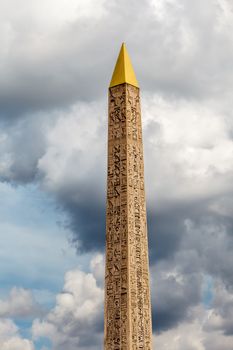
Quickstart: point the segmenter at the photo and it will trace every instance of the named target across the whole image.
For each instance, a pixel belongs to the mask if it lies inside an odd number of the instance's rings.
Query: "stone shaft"
[[[105,325],[104,330],[105,334],[104,345],[104,350],[152,350],[152,331],[149,274],[147,229],[144,181],[144,169],[139,88],[126,83],[109,88],[109,111],[108,134],[108,163],[107,186],[106,233],[106,258],[105,281]]]

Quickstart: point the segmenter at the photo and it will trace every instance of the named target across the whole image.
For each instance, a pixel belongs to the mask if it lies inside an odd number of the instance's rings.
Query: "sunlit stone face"
[[[151,340],[151,311],[148,262],[148,250],[146,216],[142,136],[140,104],[139,88],[129,84],[125,83],[109,88],[109,116],[108,139],[108,166],[107,199],[106,240],[105,302],[105,350],[116,349],[128,350],[135,349],[152,349]]]

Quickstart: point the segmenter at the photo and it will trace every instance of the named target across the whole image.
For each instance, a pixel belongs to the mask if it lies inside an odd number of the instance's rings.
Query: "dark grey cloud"
[[[206,276],[211,276],[213,281],[218,280],[227,288],[229,294],[227,298],[223,296],[212,302],[210,297],[209,303],[214,309],[224,320],[219,327],[225,334],[232,335],[232,310],[231,306],[232,300],[232,276],[231,272],[232,268],[232,220],[227,220],[219,215],[214,215],[209,212],[204,212],[198,216],[192,216],[190,211],[179,246],[172,253],[163,260],[159,260],[155,262],[152,268],[153,284],[153,305],[154,327],[157,332],[177,326],[179,323],[189,319],[189,312],[191,308],[204,302],[203,285]],[[211,294],[215,295],[215,286],[211,287]]]
[[[76,246],[78,251],[103,251],[105,243],[105,212],[104,197],[98,200],[93,197],[93,193],[91,193],[88,201],[88,198],[80,203],[76,203],[69,201],[63,202],[64,208],[70,215],[70,221],[67,226],[73,231],[72,243]]]
[[[202,274],[210,275],[214,278],[220,278],[225,285],[232,286],[231,268],[232,264],[231,250],[232,244],[231,195],[225,196],[206,194],[197,198],[193,198],[192,191],[187,198],[176,201],[172,198],[170,203],[165,192],[165,204],[160,193],[156,201],[156,192],[149,193],[148,214],[148,219],[152,275],[155,280],[153,290],[153,306],[154,328],[157,332],[163,332],[177,326],[189,318],[189,310],[202,302],[201,287],[201,278]],[[19,171],[12,172],[7,179],[14,182],[32,181],[36,178],[44,188],[55,196],[59,204],[68,214],[69,219],[68,226],[72,232],[72,241],[79,252],[94,251],[103,251],[105,238],[105,187],[106,171],[105,166],[106,154],[103,150],[107,140],[102,137],[106,130],[102,123],[104,118],[97,116],[87,141],[87,147],[82,148],[82,144],[73,148],[72,135],[69,141],[71,146],[68,153],[63,144],[67,144],[65,140],[60,140],[60,132],[64,132],[68,125],[75,134],[77,129],[72,130],[73,122],[77,120],[77,127],[81,129],[85,137],[86,129],[82,123],[84,114],[86,116],[85,123],[89,124],[93,119],[93,113],[87,113],[86,106],[76,117],[74,112],[69,115],[54,118],[54,125],[50,126],[44,135],[45,139],[42,153],[32,152],[35,165],[27,167],[36,173],[26,181],[24,175]],[[21,128],[19,133],[20,139],[26,141],[25,149],[30,147],[30,143],[24,135],[24,130],[28,135],[28,129]],[[155,163],[153,161],[150,168],[154,180],[160,182],[161,169],[156,170],[157,175],[152,171]],[[147,151],[147,143],[153,135],[145,134],[145,147]],[[161,127],[155,129],[155,135],[160,138],[162,131]],[[15,147],[13,153],[17,159],[18,147]],[[175,168],[176,172],[182,172],[182,168]],[[40,141],[40,133],[34,139]],[[225,332],[230,328],[225,324]],[[37,126],[38,133],[42,129]],[[94,152],[93,158],[88,156]],[[183,186],[189,186],[185,181]],[[179,193],[180,184],[177,189]]]
[[[158,213],[156,209],[149,207],[148,210],[148,226],[149,244],[150,256],[151,262],[160,260],[161,259],[172,259],[175,253],[178,249],[184,234],[185,230],[183,219],[183,213],[179,217],[179,210],[177,213],[176,209],[171,210],[164,213]]]
[[[45,131],[47,127],[44,122],[43,117],[36,115],[35,120],[28,116],[20,120],[13,124],[9,124],[3,128],[3,137],[5,136],[1,151],[3,161],[1,162],[6,165],[1,168],[0,178],[3,181],[9,181],[15,184],[19,183],[23,185],[35,180],[38,174],[37,165],[38,159],[44,154],[46,147]]]
[[[104,96],[120,44],[124,39],[128,43],[139,79],[144,90],[161,92],[166,95],[199,99],[211,95],[225,94],[230,86],[232,79],[231,64],[233,54],[232,45],[232,40],[224,23],[225,15],[220,1],[207,0],[204,6],[202,1],[196,1],[194,5],[186,0],[179,4],[175,1],[163,2],[161,15],[157,3],[144,0],[139,2],[127,1],[113,1],[104,3],[103,7],[104,15],[97,17],[85,18],[78,16],[70,21],[64,21],[62,27],[57,28],[49,27],[29,17],[18,19],[14,17],[6,20],[12,31],[13,40],[8,43],[9,56],[2,63],[2,71],[0,89],[0,115],[3,119],[22,116],[26,112],[31,112],[66,107],[78,101],[88,101]],[[35,19],[39,16],[34,13]]]
[[[168,275],[166,276],[163,270],[162,277],[158,269],[154,268],[154,285],[152,290],[153,318],[153,327],[155,332],[157,333],[176,327],[181,322],[188,319],[188,313],[191,307],[201,303],[201,277],[197,274],[175,276],[169,275],[169,271],[167,271]],[[179,276],[183,280],[179,282]]]
[[[151,271],[153,281],[152,296],[154,328],[154,332],[162,332],[172,328],[189,319],[190,308],[204,302],[203,287],[205,276],[210,276],[214,279],[221,279],[224,284],[229,287],[233,287],[231,270],[232,264],[232,218],[214,212],[208,208],[217,200],[215,199],[205,201],[201,200],[173,207],[161,213],[154,208],[149,207],[148,225]],[[67,210],[70,214],[70,227],[73,233],[73,242],[79,251],[103,251],[105,242],[105,222],[104,195],[100,198],[93,198],[93,193],[84,187],[86,201],[79,203],[70,201],[65,203]],[[88,200],[89,195],[92,199]]]

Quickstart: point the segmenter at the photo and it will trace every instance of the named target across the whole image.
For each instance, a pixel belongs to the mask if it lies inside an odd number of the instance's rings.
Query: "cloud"
[[[144,99],[143,114],[145,126],[144,139],[145,137],[145,149],[146,179],[150,186],[150,190],[148,194],[148,200],[151,202],[156,194],[160,202],[160,208],[166,206],[175,201],[177,207],[181,202],[188,201],[201,200],[231,191],[232,169],[233,169],[232,158],[233,146],[232,139],[229,133],[232,123],[212,101],[208,101],[204,104],[199,102],[192,102],[184,100],[167,100],[158,95],[154,95]],[[157,168],[155,173],[155,165],[158,164]]]
[[[103,255],[99,254],[95,255],[94,255],[90,263],[90,267],[94,277],[95,277],[96,280],[98,285],[102,287],[104,286],[105,267]]]
[[[65,279],[62,293],[58,294],[56,298],[56,306],[48,314],[46,318],[41,320],[38,319],[34,320],[32,328],[34,338],[46,337],[50,339],[53,345],[53,348],[57,350],[66,348],[70,350],[77,349],[93,349],[99,347],[102,341],[103,317],[103,290],[97,286],[96,280],[93,273],[85,273],[77,269],[66,272]],[[92,260],[91,265],[96,273],[96,268],[100,263],[98,255]]]
[[[26,50],[34,60],[23,62],[16,54],[15,59],[18,69],[22,69],[23,81],[31,88],[25,92],[26,102],[22,96],[16,97],[5,81],[3,92],[8,91],[10,106],[15,106],[17,116],[23,112],[20,122],[15,122],[13,127],[5,127],[1,138],[3,147],[0,158],[1,179],[17,183],[38,181],[46,191],[54,194],[62,208],[70,214],[70,227],[74,232],[74,240],[79,248],[85,250],[102,249],[104,244],[104,225],[106,149],[106,107],[102,100],[104,92],[103,77],[112,70],[115,52],[109,52],[110,35],[117,24],[124,33],[126,20],[129,16],[135,18],[127,35],[139,75],[143,72],[142,80],[144,95],[142,100],[143,110],[147,187],[150,231],[154,231],[154,221],[157,228],[160,245],[156,244],[156,255],[162,257],[178,249],[183,230],[184,217],[180,216],[187,206],[192,210],[202,205],[203,200],[229,192],[232,179],[232,127],[228,115],[233,108],[227,98],[226,80],[231,83],[229,72],[222,71],[223,63],[232,55],[226,24],[230,25],[230,12],[226,10],[229,4],[220,0],[217,7],[210,1],[203,7],[200,1],[193,4],[183,1],[180,5],[177,1],[151,2],[145,1],[132,4],[113,1],[109,4],[99,2],[100,15],[95,16],[90,3],[70,3],[62,18],[61,14],[64,3],[60,2],[50,22],[46,16],[47,11],[54,3],[50,1],[38,11],[25,4],[23,14],[13,16],[6,5],[4,9],[8,25],[19,34],[14,40],[15,47],[25,30],[18,18],[28,20],[32,18],[29,24],[36,27],[25,38],[20,54]],[[71,27],[73,32],[79,31],[78,43],[66,39],[70,34]],[[57,78],[66,80],[70,87],[62,84],[62,96],[57,90],[61,85],[56,83]],[[218,56],[211,54],[217,50],[219,41],[224,46]],[[208,41],[210,48],[207,54],[199,59]],[[101,49],[107,54],[99,55],[100,46],[92,44],[101,41]],[[138,42],[143,42],[143,57],[139,50]],[[89,32],[83,32],[84,17]],[[172,242],[170,251],[163,242],[167,241]],[[95,57],[96,61],[91,66],[88,57]],[[46,40],[34,40],[40,35],[45,35]],[[93,83],[97,87],[101,94],[92,90]],[[17,94],[25,93],[21,84]],[[35,83],[30,68],[37,75]],[[4,61],[6,65],[12,65],[11,61]],[[138,16],[142,9],[145,16]],[[7,113],[2,106],[3,117]],[[160,213],[165,206],[166,214]],[[59,37],[56,29],[59,22]],[[153,233],[152,242],[157,242]],[[56,86],[51,87],[54,78]],[[224,87],[219,82],[224,79]],[[54,45],[48,46],[52,39]],[[77,72],[68,73],[75,68]],[[216,97],[215,87],[219,89]],[[99,23],[98,28],[92,23]],[[10,45],[10,38],[5,41]],[[13,84],[15,89],[20,84]],[[5,95],[4,104],[8,100]],[[197,204],[190,205],[195,200]]]
[[[187,320],[190,308],[197,305],[201,302],[202,297],[201,293],[202,279],[198,273],[183,274],[179,272],[179,266],[175,265],[173,268],[172,264],[163,264],[159,266],[154,266],[152,270],[152,294],[153,316],[153,323],[154,331],[159,333],[174,327],[185,320]]]
[[[125,40],[129,43],[136,67],[144,90],[161,92],[166,95],[174,95],[189,98],[202,98],[209,95],[226,96],[230,90],[232,74],[229,63],[233,55],[230,32],[232,25],[231,9],[227,1],[218,0],[216,4],[211,0],[206,1],[205,6],[200,0],[192,4],[186,1],[160,1],[159,6],[153,1],[114,1],[108,2],[100,1],[92,7],[93,1],[70,1],[69,6],[61,0],[55,6],[52,0],[31,6],[25,0],[22,4],[22,10],[17,12],[9,11],[16,5],[13,0],[1,6],[2,19],[1,32],[3,45],[1,46],[2,56],[0,93],[1,115],[3,119],[17,118],[26,112],[66,107],[78,101],[92,101],[99,97],[103,97],[113,68],[113,63],[121,42]]]
[[[2,4],[0,9],[2,20],[0,29],[3,43],[1,48],[2,58],[1,70],[2,82],[0,86],[1,117],[7,119],[20,116],[25,112],[47,109],[66,105],[80,98],[84,98],[83,88],[86,84],[86,74],[89,70],[95,77],[95,71],[84,65],[86,52],[92,53],[88,37],[86,42],[89,47],[87,52],[79,34],[80,39],[74,42],[71,36],[72,32],[85,34],[85,24],[98,23],[102,12],[100,3],[97,10],[93,11],[92,0],[85,2],[81,1],[77,2],[71,1],[68,5],[62,0],[57,5],[53,0],[40,2],[36,1],[33,7],[24,0],[20,11],[11,11],[12,8],[16,8],[15,1],[11,0],[8,4]],[[77,56],[79,62],[77,66]]]
[[[188,276],[179,272],[176,264],[172,267],[160,262],[156,269],[156,275],[152,269],[152,297],[155,325],[154,340],[154,346],[162,350],[212,350],[231,350],[233,334],[226,334],[226,324],[232,325],[231,305],[232,301],[232,295],[224,286],[220,280],[213,287],[214,298],[209,309],[200,304],[202,281],[197,278],[204,278],[193,273]],[[52,341],[52,349],[61,349],[65,346],[67,350],[80,349],[101,349],[103,338],[103,289],[97,286],[96,277],[100,275],[96,268],[103,270],[103,260],[101,255],[95,255],[90,263],[91,273],[85,273],[79,270],[72,270],[66,273],[64,287],[62,293],[58,294],[56,304],[44,319],[34,321],[32,329],[34,339],[47,338]],[[192,299],[192,305],[188,300]]]
[[[221,157],[221,151],[226,143],[230,151],[232,143],[227,127],[227,121],[217,113],[212,113],[211,105],[203,109],[200,105],[182,101],[178,103],[155,96],[145,96],[144,101],[145,128],[144,133],[146,160],[146,175],[148,194],[149,231],[152,273],[152,278],[156,275],[153,291],[153,311],[155,329],[160,332],[171,329],[187,319],[190,307],[200,304],[202,300],[201,289],[203,273],[223,280],[226,285],[232,285],[231,273],[232,259],[230,251],[232,222],[230,206],[231,200],[231,152],[227,152]],[[57,112],[53,124],[46,129],[44,154],[36,162],[36,172],[42,188],[55,197],[60,205],[69,215],[69,225],[73,233],[72,241],[80,251],[103,250],[105,237],[104,218],[105,175],[106,147],[106,129],[103,118],[98,111],[103,109],[102,103],[84,104],[74,105],[64,116]],[[207,153],[203,162],[197,162],[203,151]],[[190,129],[185,116],[190,115],[190,122],[195,127]],[[213,122],[207,133],[205,132],[212,119]],[[203,126],[197,134],[197,132],[199,123]],[[157,169],[154,164],[160,165]]]
[[[85,251],[103,249],[105,224],[104,217],[104,202],[106,171],[106,135],[106,121],[101,113],[104,108],[102,104],[98,103],[94,103],[89,105],[85,104],[74,106],[65,116],[61,116],[49,131],[47,135],[47,147],[45,153],[38,161],[37,167],[43,188],[54,195],[57,199],[62,207],[70,216],[70,221],[69,226],[75,233],[73,241],[76,242],[78,249]]]
[[[213,308],[209,314],[208,321],[205,326],[205,329],[210,332],[212,331],[216,331],[227,336],[231,339],[233,338],[233,300],[232,289],[226,288],[219,280],[215,282],[215,291],[214,298],[212,304]]]
[[[226,334],[232,334],[232,313],[225,310],[231,310],[232,276],[231,272],[232,260],[231,248],[232,244],[232,221],[229,227],[228,222],[220,217],[211,216],[204,212],[203,217],[200,212],[192,221],[188,219],[184,221],[184,230],[178,248],[173,250],[173,254],[162,257],[154,262],[151,268],[153,316],[154,320],[154,330],[158,332],[173,328],[186,320],[188,322],[190,308],[207,303],[221,318],[221,326],[220,330]],[[203,290],[206,281],[210,276],[215,286],[210,285],[207,300]],[[218,280],[221,286],[222,293],[219,292],[219,288],[215,284]],[[220,297],[225,289],[225,297]],[[164,251],[171,251],[169,246]]]
[[[19,288],[15,287],[10,290],[9,297],[5,300],[0,300],[0,316],[2,317],[21,318],[34,317],[37,315],[41,314],[42,311],[39,306],[36,302],[30,290],[26,290],[22,288]]]
[[[8,319],[1,318],[0,321],[0,346],[2,350],[20,350],[24,349],[25,350],[35,350],[34,346],[33,346],[32,342],[27,339],[20,337],[17,326],[14,324],[12,320]]]
[[[11,124],[4,128],[0,134],[0,143],[1,147],[0,160],[0,177],[2,181],[7,181],[16,184],[26,184],[35,181],[38,174],[37,167],[38,159],[44,154],[46,146],[46,141],[45,137],[46,131],[51,121],[45,122],[43,115],[38,115],[33,118],[26,117],[13,124]]]
[[[153,289],[153,304],[154,326],[160,333],[178,326],[188,318],[190,308],[203,302],[201,292],[203,274],[222,279],[227,286],[232,286],[231,270],[232,260],[230,249],[232,239],[230,233],[232,229],[232,222],[230,205],[232,172],[231,165],[231,141],[227,122],[219,113],[212,114],[212,107],[208,105],[203,110],[198,103],[194,105],[185,101],[175,102],[155,96],[145,96],[144,101],[145,128],[144,133],[146,160],[146,176],[148,193],[149,230],[152,272],[152,277],[155,281]],[[41,157],[36,156],[36,177],[42,189],[54,196],[59,204],[69,215],[68,226],[72,229],[73,235],[72,241],[80,251],[103,250],[105,237],[104,218],[105,177],[106,147],[106,129],[103,118],[98,112],[104,107],[98,102],[90,104],[83,103],[74,106],[64,115],[58,112],[44,134],[45,144],[44,153]],[[45,320],[40,324],[50,330],[50,337],[56,342],[57,326]],[[186,122],[186,115],[190,115],[191,124],[197,131],[199,123],[203,125],[198,134]],[[212,118],[213,122],[207,133],[204,133]],[[226,144],[230,152],[221,154]],[[203,156],[202,151],[205,153],[203,162],[197,160]],[[80,340],[75,339],[73,347]],[[154,164],[159,164],[158,169]]]
[[[233,166],[232,77],[232,5],[228,0],[186,1],[169,0],[163,1],[101,1],[93,7],[93,1],[70,1],[68,5],[59,0],[54,8],[54,0],[35,2],[32,6],[23,0],[20,10],[14,11],[16,1],[0,5],[2,19],[0,27],[1,49],[0,115],[2,127],[0,137],[0,179],[15,185],[33,183],[55,199],[57,204],[68,216],[67,225],[72,232],[71,242],[79,252],[103,252],[105,239],[105,208],[107,116],[106,90],[120,43],[126,40],[142,89],[142,102],[150,248],[154,324],[161,349],[168,349],[166,338],[179,349],[228,349],[232,330],[231,296],[232,286],[232,197]],[[103,283],[103,272],[100,258],[95,258],[90,276],[78,271],[67,275],[63,294],[58,297],[56,306],[44,320],[34,322],[35,337],[49,336],[58,349],[67,346],[68,336],[72,338],[71,349],[76,346],[94,348],[99,343],[101,322],[99,298]],[[75,278],[83,285],[90,286],[94,294],[87,296],[87,303],[96,297],[97,304],[92,305],[95,315],[89,315],[93,334],[88,344],[80,344],[86,320],[81,318],[82,313],[79,298],[85,304],[85,299],[75,294]],[[189,312],[203,303],[203,285],[207,276],[213,280],[213,300],[209,303],[212,311],[204,330],[198,326],[202,319]],[[79,315],[70,313],[69,304],[78,305]],[[67,321],[68,326],[63,333],[59,331]],[[221,294],[215,284],[217,280],[221,286]],[[80,328],[76,329],[72,322],[76,322]],[[181,335],[176,342],[177,331]],[[77,338],[71,336],[75,330]]]
[[[210,320],[213,310],[205,310],[200,307],[190,309],[190,319],[183,323],[179,324],[179,326],[171,329],[165,332],[158,334],[154,336],[154,346],[162,350],[213,350],[231,350],[233,340],[232,336],[226,336],[222,333],[212,329],[212,330],[206,328]]]

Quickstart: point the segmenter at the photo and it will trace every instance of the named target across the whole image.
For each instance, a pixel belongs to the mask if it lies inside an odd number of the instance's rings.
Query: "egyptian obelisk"
[[[106,258],[105,283],[104,350],[152,350],[152,332],[151,309],[149,274],[147,229],[144,178],[144,169],[141,119],[140,94],[138,83],[124,43],[122,45],[113,74],[109,89],[108,149],[107,196],[106,223]]]

